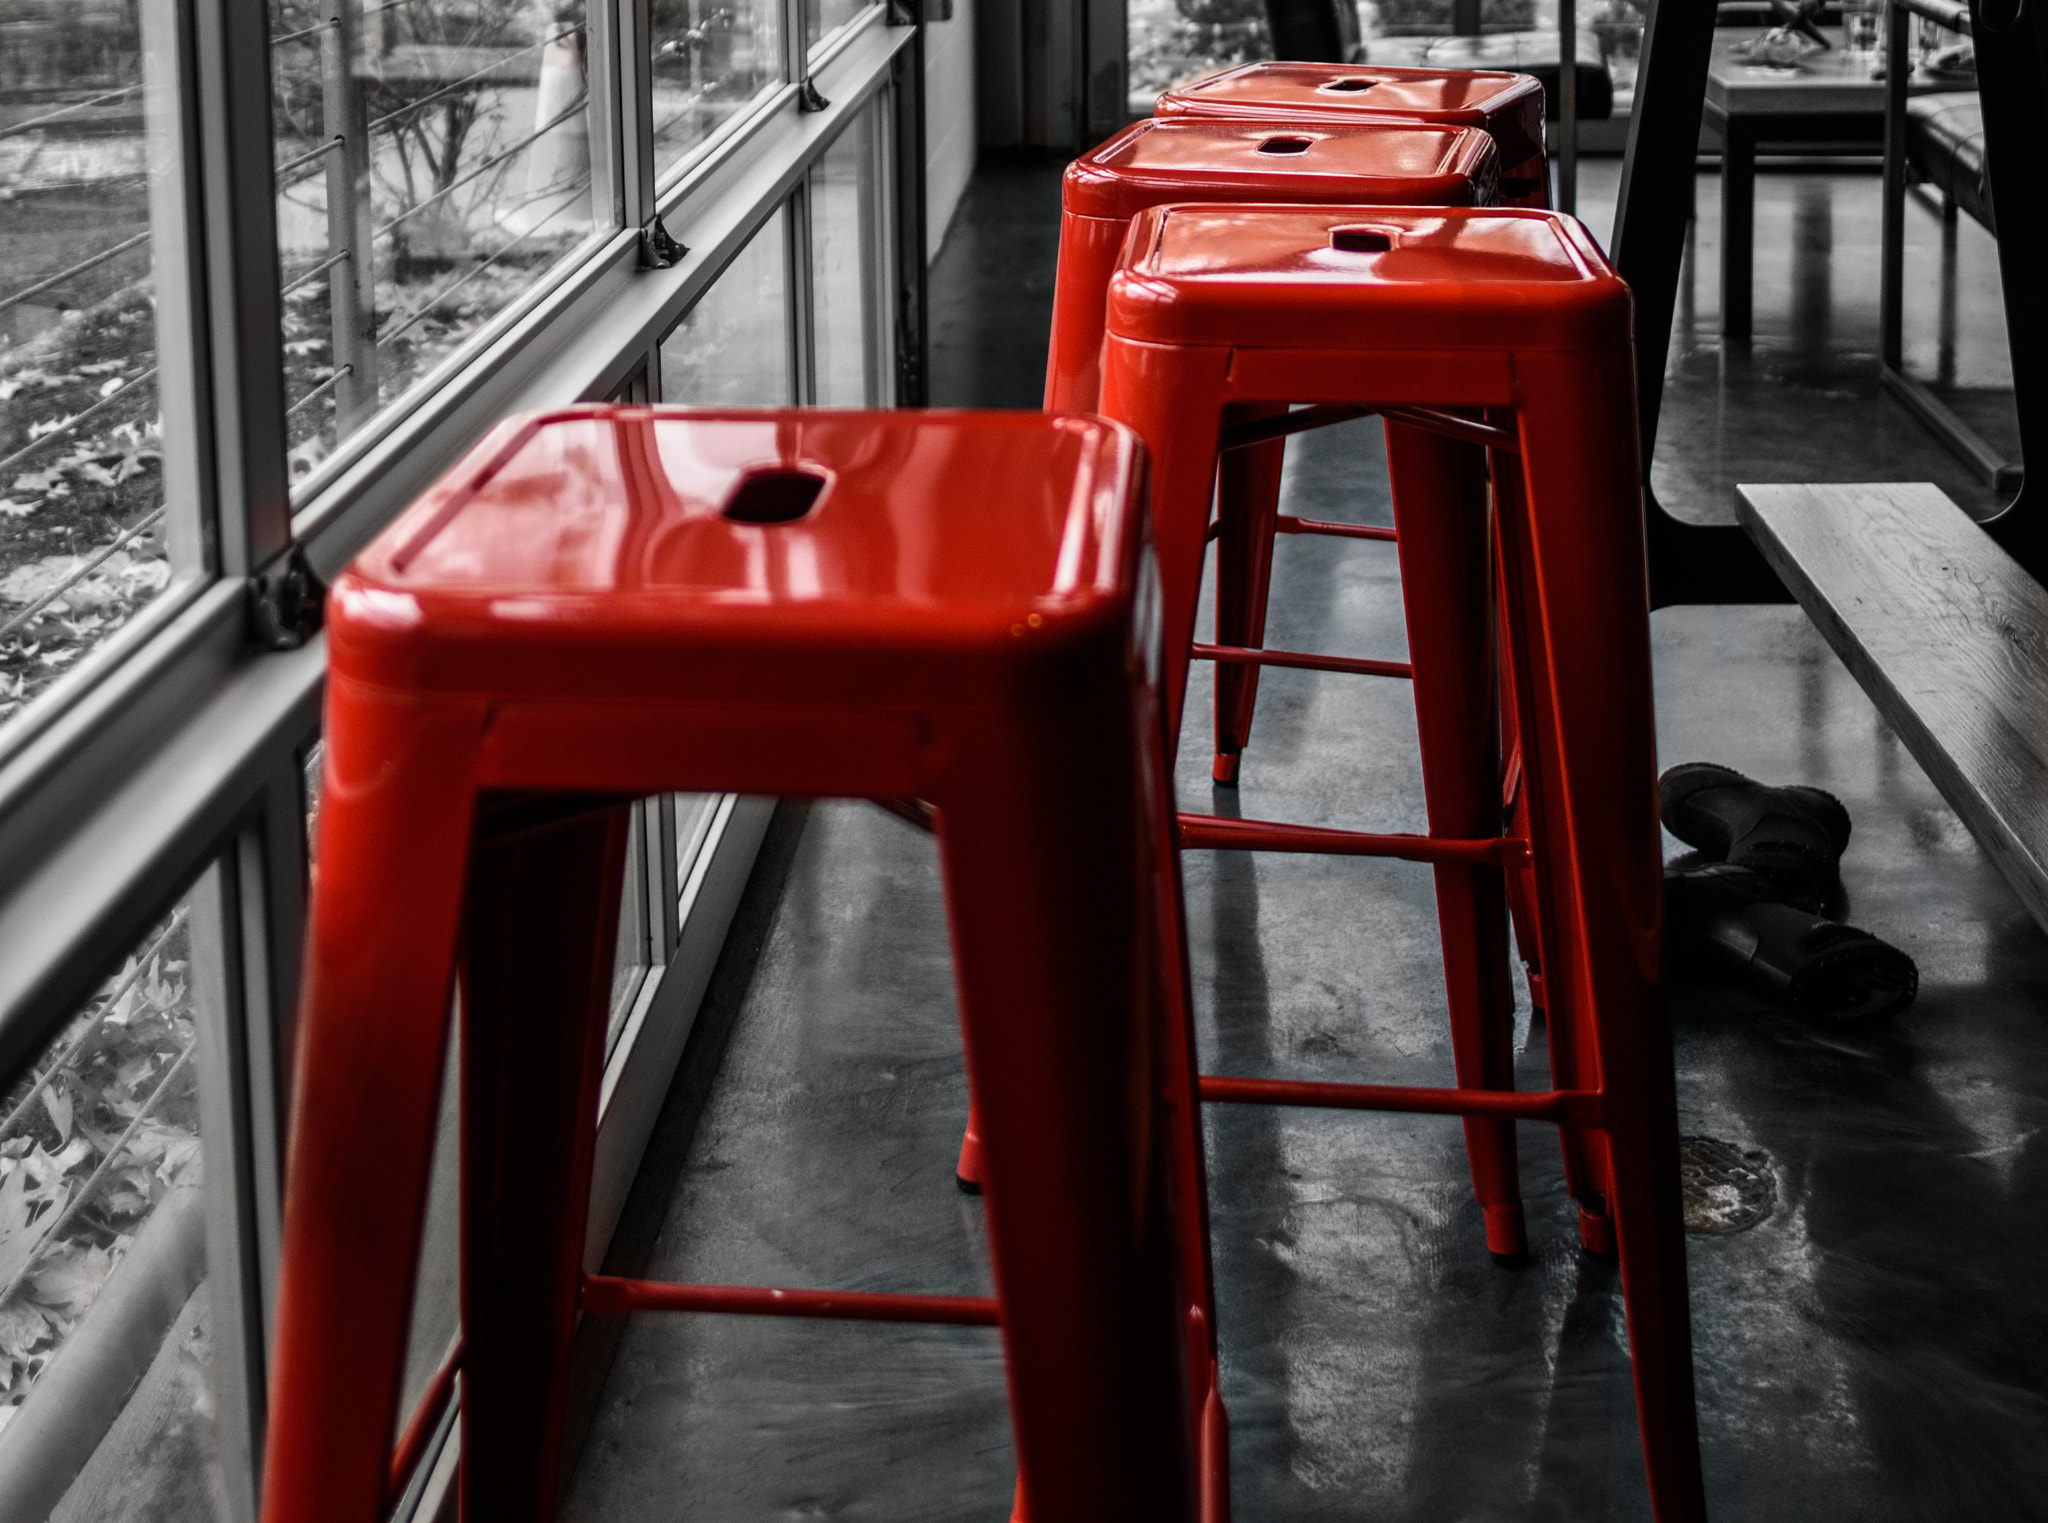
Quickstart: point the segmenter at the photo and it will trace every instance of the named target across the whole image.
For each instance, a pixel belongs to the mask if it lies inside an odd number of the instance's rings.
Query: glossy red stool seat
[[[1216,119],[1256,122],[1276,129],[1380,121],[1407,121],[1482,129],[1495,139],[1501,163],[1500,199],[1507,204],[1542,207],[1548,204],[1544,93],[1533,76],[1497,71],[1409,68],[1280,61],[1251,63],[1210,74],[1165,92],[1154,106],[1157,120]]]
[[[1571,218],[1535,210],[1173,206],[1136,217],[1110,295],[1101,411],[1136,428],[1150,444],[1168,656],[1192,641],[1212,482],[1234,408],[1308,404],[1281,421],[1295,426],[1378,412],[1386,419],[1431,834],[1371,839],[1249,821],[1182,821],[1183,845],[1386,854],[1435,863],[1450,978],[1453,923],[1480,937],[1467,970],[1485,1021],[1505,1020],[1504,873],[1527,852],[1540,902],[1556,1092],[1513,1094],[1511,1073],[1480,1072],[1455,1048],[1461,1089],[1437,1091],[1204,1077],[1208,1100],[1431,1110],[1465,1116],[1476,1189],[1490,1217],[1514,1188],[1513,1118],[1563,1122],[1569,1184],[1584,1208],[1611,1222],[1618,1244],[1651,1495],[1665,1523],[1702,1516],[1677,1157],[1675,1082],[1662,970],[1661,883],[1644,548],[1628,291],[1584,230]],[[1530,815],[1527,845],[1502,830],[1489,660],[1497,647],[1511,667]],[[1169,716],[1183,701],[1187,668],[1170,659],[1165,681]],[[1490,586],[1496,545],[1504,599]]]
[[[1044,406],[1050,412],[1091,412],[1100,396],[1100,357],[1109,284],[1132,217],[1150,207],[1182,201],[1315,204],[1478,205],[1494,202],[1499,160],[1490,136],[1470,127],[1376,122],[1286,130],[1241,121],[1189,119],[1177,121],[1140,120],[1070,163],[1063,177],[1060,239]]]
[[[1023,1496],[1040,1520],[1227,1517],[1227,1446],[1215,1374],[1201,1153],[1139,445],[1113,423],[1027,414],[720,412],[590,407],[508,422],[376,541],[330,595],[325,781],[290,1152],[263,1510],[267,1522],[378,1523],[403,1476],[388,1475],[457,952],[462,971],[463,1511],[472,1520],[544,1519],[554,1511],[570,1336],[578,1310],[729,1312],[1000,1326]],[[740,791],[929,800],[944,866],[967,1062],[987,1139],[994,1299],[663,1284],[584,1275],[581,1257],[629,800],[654,792]]]

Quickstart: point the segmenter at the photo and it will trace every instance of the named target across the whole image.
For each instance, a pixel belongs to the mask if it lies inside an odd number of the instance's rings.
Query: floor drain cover
[[[1774,1171],[1768,1154],[1760,1150],[1746,1150],[1723,1140],[1702,1136],[1681,1137],[1680,1164],[1684,1222],[1687,1232],[1720,1234],[1744,1231],[1769,1216],[1775,1200]]]

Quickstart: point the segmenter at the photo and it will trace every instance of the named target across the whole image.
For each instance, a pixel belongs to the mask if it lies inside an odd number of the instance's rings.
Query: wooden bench
[[[2041,926],[2048,930],[2048,593],[1937,487],[1915,484],[1738,486],[1738,517],[1771,565]]]

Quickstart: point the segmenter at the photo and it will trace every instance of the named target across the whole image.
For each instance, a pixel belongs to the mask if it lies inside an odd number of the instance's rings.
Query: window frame
[[[145,931],[190,891],[226,1022],[203,1078],[221,1124],[222,1178],[206,1202],[215,1280],[221,1455],[229,1518],[255,1523],[281,1209],[285,1110],[309,869],[302,760],[319,735],[325,637],[288,649],[259,648],[251,610],[294,561],[326,581],[505,413],[628,394],[660,343],[776,206],[801,203],[812,165],[863,110],[887,115],[877,139],[890,302],[874,325],[902,402],[923,400],[922,20],[915,10],[874,4],[806,51],[801,0],[781,0],[787,78],[655,184],[645,0],[590,0],[593,201],[612,221],[293,487],[286,472],[267,27],[264,0],[141,0],[176,63],[163,104],[178,132],[157,200],[177,210],[158,267],[160,374],[191,415],[166,446],[166,498],[190,516],[198,568],[0,729],[0,1082],[21,1071]],[[772,800],[724,796],[682,831],[671,800],[642,805],[651,962],[637,979],[605,1075],[590,1241],[607,1240],[771,812]],[[807,220],[791,215],[790,332],[809,351]],[[648,233],[658,222],[688,249],[664,268],[648,258]],[[443,1445],[407,1491],[429,1503],[452,1446]]]

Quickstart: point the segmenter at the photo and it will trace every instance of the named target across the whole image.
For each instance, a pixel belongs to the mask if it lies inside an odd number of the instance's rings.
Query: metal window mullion
[[[808,0],[779,0],[781,8],[781,39],[785,80],[794,83],[808,78],[809,65],[806,10]]]
[[[593,134],[593,194],[596,205],[608,209],[614,226],[644,227],[653,215],[654,183],[652,145],[650,27],[649,0],[587,0],[589,109],[600,129]]]
[[[210,431],[203,271],[204,221],[200,189],[196,67],[191,30],[180,0],[142,0],[140,15],[149,172],[149,211],[166,540],[174,577],[218,568],[217,535],[206,506],[213,501],[211,453],[200,446]]]
[[[822,154],[814,160],[788,198],[785,219],[785,326],[789,350],[790,401],[796,405],[815,405],[817,396],[811,183],[823,158]]]
[[[894,325],[890,318],[894,283],[890,255],[889,227],[891,220],[889,150],[892,86],[886,87],[866,113],[862,143],[864,162],[858,179],[859,257],[859,283],[863,308],[862,345],[865,402],[871,407],[893,404],[893,364],[889,363],[893,348]]]
[[[206,1202],[207,1280],[211,1314],[212,1376],[221,1494],[228,1523],[255,1523],[259,1496],[267,1375],[256,1220],[246,1012],[240,852],[232,848],[204,871],[191,892],[190,934],[197,1037],[196,1050]]]
[[[250,1205],[264,1350],[274,1337],[288,1106],[310,876],[301,746],[270,753],[260,801],[235,838],[246,1060],[244,1068],[249,1126]]]
[[[290,511],[285,453],[286,417],[280,337],[280,280],[276,233],[267,4],[262,0],[192,0],[200,175],[212,470],[218,516],[219,570],[231,576],[250,576],[280,555],[290,542]]]
[[[657,962],[666,967],[675,953],[681,930],[678,903],[680,880],[678,872],[678,814],[675,794],[664,794],[651,802],[653,825],[649,832],[652,848],[649,876],[649,895]]]
[[[914,5],[903,19],[892,12],[892,24],[912,27],[911,43],[892,60],[891,117],[891,204],[893,208],[895,264],[893,322],[896,369],[896,406],[923,406],[929,403],[929,344],[927,232],[926,219],[925,28],[921,6]]]

